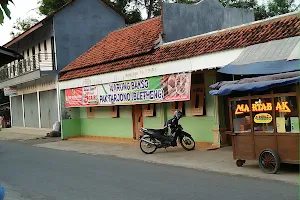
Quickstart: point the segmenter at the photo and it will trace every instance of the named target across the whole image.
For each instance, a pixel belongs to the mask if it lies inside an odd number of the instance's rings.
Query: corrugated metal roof
[[[300,58],[300,41],[299,41],[296,46],[293,50],[291,54],[290,55],[287,60],[299,60]]]
[[[233,62],[230,64],[237,65],[241,65],[259,62],[274,61],[283,60],[287,60],[290,56],[296,47],[300,40],[300,36],[295,36],[297,37],[292,37],[279,40],[274,40],[269,42],[263,43],[258,44],[246,47],[238,58]],[[299,58],[298,52],[293,53],[296,54]]]

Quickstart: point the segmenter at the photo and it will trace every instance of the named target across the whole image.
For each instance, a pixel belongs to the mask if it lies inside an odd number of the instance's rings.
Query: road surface
[[[274,182],[254,179],[236,176],[231,176],[188,169],[146,163],[137,161],[120,159],[115,157],[86,155],[73,152],[60,151],[35,147],[31,144],[18,142],[0,141],[0,184],[6,188],[7,192],[6,200],[123,200],[230,200],[234,199],[241,200],[294,200],[299,199],[298,194],[298,187],[280,182]]]

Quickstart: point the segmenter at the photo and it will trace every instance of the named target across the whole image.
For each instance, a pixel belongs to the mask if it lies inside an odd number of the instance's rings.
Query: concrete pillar
[[[41,113],[40,104],[39,91],[37,91],[37,97],[38,111],[38,116],[39,128],[41,128]]]
[[[23,118],[23,127],[26,127],[25,120],[25,116],[24,103],[24,96],[22,93],[22,112],[23,116],[22,114]]]
[[[56,86],[57,98],[57,102],[58,116],[58,121],[61,122],[61,108],[60,110],[61,106],[60,107],[61,100],[60,91],[58,79],[58,75],[56,78]]]
[[[10,106],[10,125],[12,128],[12,118],[13,120],[12,113],[12,98],[13,97],[9,96]]]

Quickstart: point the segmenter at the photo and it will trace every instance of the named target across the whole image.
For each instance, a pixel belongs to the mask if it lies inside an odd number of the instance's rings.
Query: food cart
[[[299,109],[298,105],[300,101],[299,96],[299,85],[297,83],[289,85],[277,87],[260,92],[235,93],[228,97],[230,120],[230,130],[226,133],[232,135],[233,157],[236,161],[236,166],[241,167],[248,160],[259,160],[259,166],[264,172],[273,174],[278,172],[281,163],[299,164]]]

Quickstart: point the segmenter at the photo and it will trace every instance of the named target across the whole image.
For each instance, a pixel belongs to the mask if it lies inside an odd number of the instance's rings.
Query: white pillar
[[[37,91],[37,98],[38,112],[38,116],[39,128],[41,128],[41,113],[40,104],[39,91]]]
[[[61,115],[60,112],[61,114],[60,106],[61,108],[60,103],[60,97],[61,99],[60,95],[60,91],[58,79],[58,75],[56,78],[56,84],[57,98],[57,102],[58,116],[58,121],[61,122]]]
[[[10,107],[10,125],[12,128],[12,99],[11,101],[12,97],[10,96],[9,95]]]
[[[25,119],[25,115],[24,104],[24,96],[22,93],[22,105],[23,119],[23,127],[26,127]]]

